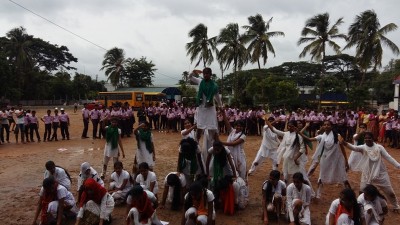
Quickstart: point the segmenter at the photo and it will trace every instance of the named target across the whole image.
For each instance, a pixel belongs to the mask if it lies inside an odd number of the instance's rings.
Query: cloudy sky
[[[399,12],[400,0],[248,0],[97,0],[0,0],[0,36],[4,36],[7,32],[13,28],[21,26],[25,27],[28,33],[54,44],[67,46],[72,54],[78,58],[78,63],[74,65],[80,73],[91,75],[94,79],[97,74],[100,79],[106,79],[104,72],[99,70],[106,50],[115,47],[124,49],[127,57],[139,58],[144,56],[155,64],[157,69],[154,80],[154,84],[175,84],[180,79],[183,71],[192,71],[194,66],[186,55],[185,44],[191,41],[187,34],[196,24],[203,23],[208,27],[208,33],[209,37],[218,35],[220,30],[230,23],[237,23],[241,26],[248,24],[247,18],[258,13],[262,15],[266,21],[273,16],[270,31],[281,31],[285,32],[285,37],[276,37],[271,40],[277,56],[270,55],[266,67],[276,66],[288,61],[299,61],[298,57],[303,47],[296,44],[306,20],[317,14],[328,12],[332,23],[343,16],[345,23],[340,26],[340,32],[347,33],[348,26],[353,22],[355,16],[368,9],[373,9],[377,14],[382,26],[392,22],[400,26]],[[400,46],[400,29],[390,33],[386,36]],[[86,41],[62,29],[30,12],[26,8],[91,42]],[[384,65],[392,58],[400,58],[384,47]],[[212,64],[213,71],[220,77],[218,64]],[[249,65],[244,69],[257,68],[255,64]],[[348,54],[354,54],[354,51],[347,51]],[[303,60],[310,60],[308,55]],[[345,43],[338,42],[342,47]],[[25,9],[16,4],[22,5]]]

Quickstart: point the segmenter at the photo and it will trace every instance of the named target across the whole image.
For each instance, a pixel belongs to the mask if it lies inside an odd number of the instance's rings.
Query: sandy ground
[[[79,173],[80,164],[87,160],[100,173],[103,153],[104,140],[80,139],[83,125],[81,115],[73,113],[72,109],[66,108],[71,118],[71,140],[22,144],[15,144],[14,134],[12,135],[10,144],[0,145],[0,220],[0,224],[17,225],[32,224],[40,187],[42,182],[45,162],[52,159],[57,165],[67,168],[73,178],[72,191],[76,197],[77,177]],[[236,225],[244,224],[251,225],[262,224],[261,215],[261,185],[268,175],[271,168],[271,161],[267,161],[249,178],[250,200],[248,207],[244,210],[237,211],[234,216],[227,216],[217,211],[217,217],[216,224],[221,225],[225,224]],[[176,170],[177,155],[177,149],[180,138],[180,133],[168,133],[153,132],[157,154],[157,159],[155,168],[160,188],[160,197],[162,194],[164,177],[170,172]],[[329,208],[331,201],[337,198],[342,185],[325,185],[322,199],[318,202],[312,202],[311,207],[312,224],[320,225],[324,224],[326,214]],[[122,160],[126,169],[131,172],[136,146],[135,138],[124,138],[123,142],[126,158]],[[254,158],[261,142],[261,136],[248,136],[245,145],[248,168]],[[171,225],[179,224],[182,212],[175,212],[165,208],[157,212],[160,220],[169,221]],[[391,177],[391,181],[396,194],[400,197],[400,172],[386,162]],[[125,212],[125,206],[117,206],[113,213],[113,224],[124,224]],[[400,214],[389,212],[384,224],[400,224]],[[349,172],[350,182],[356,191],[359,187],[360,174]],[[388,149],[389,153],[400,162],[400,149]],[[315,188],[318,171],[310,178]],[[46,109],[37,109],[37,115],[41,116],[45,114]],[[40,124],[40,134],[43,135],[44,124]],[[270,224],[279,224],[275,221],[270,221]],[[87,135],[91,136],[91,126]],[[75,224],[72,220],[65,224]],[[112,168],[111,161],[108,168]],[[220,139],[226,139],[225,135]],[[106,181],[108,187],[108,179]]]

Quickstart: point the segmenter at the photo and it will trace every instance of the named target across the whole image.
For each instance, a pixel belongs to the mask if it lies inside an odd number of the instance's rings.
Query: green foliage
[[[244,42],[246,43],[250,42],[249,46],[248,46],[247,50],[251,53],[250,60],[253,63],[258,62],[258,68],[261,69],[260,62],[260,58],[264,59],[263,60],[263,65],[265,65],[267,61],[268,57],[268,52],[270,52],[275,56],[275,51],[271,42],[270,41],[270,37],[279,36],[284,36],[284,32],[278,31],[268,32],[270,25],[272,21],[272,17],[266,23],[263,18],[262,15],[258,14],[257,15],[248,17],[248,21],[250,25],[243,26],[247,31],[244,36]]]
[[[147,61],[146,57],[141,57],[140,59],[130,58],[127,59],[124,68],[125,66],[124,77],[124,84],[129,87],[146,87],[152,85],[152,78],[154,77],[154,73],[157,69],[153,68],[156,66],[151,62],[153,61]]]
[[[49,91],[58,89],[48,85],[52,82],[50,73],[61,68],[68,70],[75,69],[69,65],[72,62],[77,62],[77,59],[71,54],[66,46],[59,46],[45,41],[28,34],[23,27],[11,29],[5,36],[0,38],[0,75],[1,85],[0,92],[1,96],[14,100],[24,99],[26,100],[47,98]]]
[[[362,69],[364,76],[370,66],[373,66],[374,70],[381,67],[382,58],[383,54],[382,44],[386,45],[392,52],[398,55],[399,53],[399,49],[396,44],[389,39],[385,35],[388,33],[397,29],[397,25],[393,23],[390,23],[382,27],[379,22],[378,18],[376,14],[373,10],[367,10],[358,15],[357,15],[353,23],[349,26],[348,36],[349,38],[348,43],[345,47],[345,49],[350,48],[354,46],[356,47],[356,52],[355,56],[358,64]],[[363,75],[360,84],[362,86],[364,79]]]
[[[329,16],[328,12],[323,14],[319,14],[307,20],[306,24],[301,33],[302,37],[298,40],[298,46],[305,43],[309,43],[302,51],[299,56],[300,58],[305,57],[308,53],[312,55],[311,60],[321,61],[325,58],[326,50],[326,45],[330,46],[334,50],[336,54],[340,54],[340,46],[332,39],[344,39],[347,37],[343,34],[340,34],[338,28],[343,22],[343,18],[339,18],[330,29],[329,26]]]
[[[187,55],[189,56],[192,64],[198,57],[198,60],[195,66],[196,67],[203,61],[203,67],[206,67],[206,65],[210,65],[214,60],[213,52],[216,52],[216,37],[208,38],[208,28],[204,24],[200,23],[190,31],[189,30],[188,37],[192,38],[192,42],[186,44]]]

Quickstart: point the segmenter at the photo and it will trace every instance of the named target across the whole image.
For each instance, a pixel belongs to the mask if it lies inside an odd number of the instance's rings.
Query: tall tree
[[[111,83],[115,88],[119,85],[123,86],[122,85],[122,78],[124,71],[124,65],[126,61],[125,57],[125,53],[123,49],[115,47],[109,50],[108,50],[104,56],[104,59],[102,63],[103,67],[102,66],[101,70],[105,70],[105,74],[111,82]]]
[[[265,65],[267,61],[268,57],[268,51],[272,53],[275,58],[275,51],[270,41],[270,37],[280,36],[284,36],[284,32],[278,31],[268,32],[270,25],[272,21],[272,16],[266,23],[263,18],[262,15],[258,14],[257,15],[248,17],[249,25],[242,26],[247,30],[244,36],[245,43],[250,42],[250,43],[247,49],[251,54],[251,62],[253,63],[258,62],[258,68],[261,69],[260,62],[260,58],[263,58],[263,65]]]
[[[154,73],[157,69],[154,68],[155,66],[152,61],[147,61],[146,57],[141,57],[140,59],[130,58],[129,57],[126,61],[125,72],[125,83],[130,87],[146,87],[152,85],[152,78],[154,77]]]
[[[362,85],[364,81],[365,75],[369,67],[372,65],[375,71],[377,67],[382,67],[382,59],[383,53],[382,44],[388,46],[390,50],[394,53],[398,55],[399,53],[399,49],[395,43],[388,39],[385,35],[389,32],[393,31],[397,29],[397,25],[393,23],[390,23],[382,27],[379,22],[378,18],[376,14],[373,10],[367,10],[358,15],[357,15],[353,23],[350,25],[348,33],[349,40],[348,43],[345,47],[345,49],[350,48],[356,45],[356,55],[357,61],[363,72],[362,79],[359,85]]]
[[[225,64],[225,69],[229,68],[232,63],[233,65],[233,72],[235,75],[234,90],[239,90],[235,88],[238,83],[237,75],[237,71],[241,69],[244,65],[248,63],[250,56],[245,46],[243,35],[239,31],[239,27],[237,23],[231,23],[221,30],[216,43],[223,45],[223,46],[219,52],[218,58],[219,62]],[[237,99],[239,91],[235,91],[234,94],[235,98]]]
[[[198,60],[195,66],[196,67],[202,62],[204,67],[211,64],[214,60],[213,52],[217,51],[216,50],[216,37],[208,38],[208,28],[203,24],[201,23],[189,31],[188,35],[192,38],[192,42],[186,43],[187,56],[190,56],[191,63],[197,59]]]
[[[340,34],[338,28],[343,22],[343,18],[338,19],[333,26],[329,28],[329,16],[328,12],[323,14],[319,14],[307,20],[304,28],[301,33],[302,36],[299,40],[297,44],[300,45],[305,43],[309,43],[302,51],[299,56],[300,58],[305,57],[308,53],[312,55],[311,60],[321,61],[325,58],[326,52],[326,45],[332,47],[336,54],[340,54],[340,46],[332,39],[346,39],[346,36],[344,34]]]

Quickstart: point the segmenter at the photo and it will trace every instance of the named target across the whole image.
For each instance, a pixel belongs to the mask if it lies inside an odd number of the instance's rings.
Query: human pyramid
[[[142,123],[132,131],[137,141],[137,148],[133,170],[131,174],[125,169],[119,157],[125,157],[118,120],[112,117],[110,125],[104,127],[106,143],[103,162],[103,171],[99,174],[88,163],[83,161],[78,179],[78,197],[77,202],[71,192],[71,182],[67,170],[57,166],[51,161],[47,162],[45,175],[33,224],[37,223],[39,216],[41,224],[60,224],[65,219],[76,218],[76,224],[102,224],[111,223],[111,215],[115,205],[126,204],[126,224],[162,224],[157,215],[157,210],[169,207],[173,210],[182,210],[181,224],[214,224],[217,219],[216,208],[229,215],[247,206],[249,197],[248,181],[262,162],[269,157],[272,162],[272,169],[262,187],[263,223],[268,225],[271,220],[286,220],[292,224],[311,224],[310,206],[314,197],[317,201],[321,196],[324,184],[343,183],[345,188],[341,191],[339,199],[333,200],[326,218],[326,224],[382,224],[388,211],[387,200],[395,211],[399,209],[398,202],[391,185],[389,176],[383,162],[383,158],[400,170],[400,164],[388,154],[383,146],[374,142],[376,137],[364,123],[359,123],[359,130],[352,133],[349,128],[345,135],[340,132],[339,125],[331,121],[332,115],[322,120],[322,126],[316,126],[313,119],[304,119],[310,114],[293,113],[282,120],[282,115],[268,117],[262,127],[262,143],[254,161],[247,172],[244,147],[248,124],[238,120],[232,123],[228,111],[223,109],[216,84],[210,80],[211,69],[207,68],[202,71],[205,79],[200,79],[191,74],[191,80],[199,84],[199,93],[197,97],[197,106],[192,123],[187,117],[183,122],[182,139],[179,144],[179,154],[176,171],[172,171],[164,178],[164,191],[159,196],[157,178],[154,171],[156,153],[149,122],[139,119]],[[346,170],[350,169],[361,171],[360,194],[357,198],[347,179]],[[320,169],[319,178],[314,191],[308,178],[319,165]],[[107,176],[107,164],[112,157],[114,164],[114,171],[110,176],[110,183],[105,185],[104,180]],[[228,136],[227,141],[219,140],[220,124],[221,117]],[[349,133],[354,135],[355,144],[349,144]],[[317,142],[316,152],[311,156],[312,144]],[[308,172],[305,167],[310,155],[311,165]],[[352,151],[348,160],[345,147]],[[390,121],[384,118],[385,125]],[[392,137],[386,136],[393,143]]]

